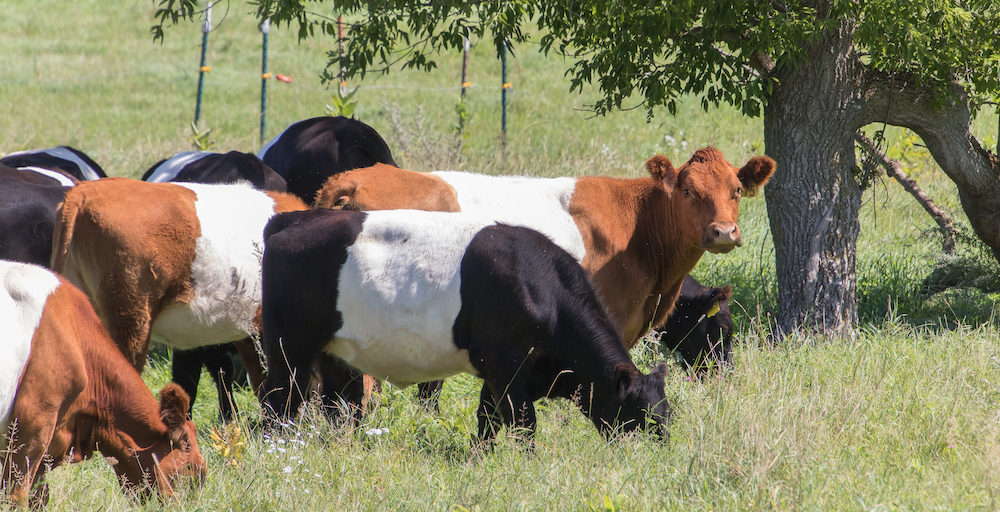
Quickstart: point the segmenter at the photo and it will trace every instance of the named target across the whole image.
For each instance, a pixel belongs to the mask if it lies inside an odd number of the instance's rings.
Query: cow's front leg
[[[318,359],[317,366],[320,375],[322,394],[321,398],[325,411],[332,421],[337,421],[345,414],[355,425],[359,423],[365,406],[366,398],[363,374],[340,359],[323,352]]]
[[[418,398],[421,404],[426,408],[436,413],[440,413],[439,400],[443,387],[443,380],[437,380],[435,381],[424,382],[418,384]]]
[[[479,405],[477,409],[478,429],[478,442],[488,445],[491,445],[501,425],[501,419],[496,409],[496,400],[488,384],[484,382],[481,392]]]

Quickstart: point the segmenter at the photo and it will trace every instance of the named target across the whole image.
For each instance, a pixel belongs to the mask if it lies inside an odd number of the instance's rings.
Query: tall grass
[[[360,427],[338,428],[314,411],[278,438],[260,432],[257,401],[245,390],[237,395],[242,439],[223,436],[212,386],[203,385],[193,411],[210,476],[201,491],[184,491],[174,502],[140,504],[120,494],[111,469],[100,459],[59,469],[50,476],[53,510],[413,510],[605,510],[607,504],[628,510],[757,509],[994,509],[1000,478],[1000,408],[1000,338],[995,321],[997,291],[966,287],[929,295],[922,284],[942,260],[932,220],[890,180],[873,184],[865,194],[857,263],[861,332],[854,338],[791,337],[776,346],[769,332],[777,297],[773,248],[762,197],[745,201],[740,221],[746,246],[725,256],[705,255],[694,274],[705,283],[734,285],[733,311],[738,328],[735,366],[721,376],[698,380],[671,364],[666,388],[674,414],[667,443],[636,435],[606,442],[569,401],[541,401],[535,452],[525,451],[518,440],[503,438],[492,452],[479,451],[470,444],[480,381],[467,375],[447,382],[440,416],[421,409],[410,391],[387,387]],[[736,165],[763,151],[761,122],[722,107],[704,113],[695,101],[681,103],[677,117],[660,114],[649,123],[641,109],[593,119],[584,107],[596,94],[569,95],[564,62],[538,55],[530,44],[517,50],[510,77],[514,84],[506,148],[499,145],[499,65],[485,44],[471,52],[467,132],[460,151],[455,151],[460,56],[444,56],[435,73],[399,72],[359,84],[357,116],[383,134],[401,164],[417,170],[460,168],[500,174],[640,176],[645,158],[658,151],[680,164],[699,146],[717,145]],[[134,177],[161,158],[190,148],[200,39],[198,23],[171,28],[163,45],[150,41],[153,5],[141,2],[13,0],[0,20],[0,93],[6,112],[0,119],[0,153],[67,143],[86,151],[113,175]],[[257,150],[260,37],[244,3],[233,2],[215,8],[216,31],[211,32],[202,125],[212,129],[213,150]],[[291,30],[271,29],[270,69],[292,77],[292,83],[270,83],[268,138],[293,121],[322,114],[331,94],[318,80],[328,41],[297,41]],[[889,130],[890,149],[933,198],[964,222],[955,190],[906,132]],[[154,391],[170,378],[165,359],[157,355],[144,375]],[[973,131],[991,145],[996,142],[996,116],[978,118]],[[647,369],[663,359],[650,342],[632,354]],[[987,273],[996,263],[969,250],[971,273]]]

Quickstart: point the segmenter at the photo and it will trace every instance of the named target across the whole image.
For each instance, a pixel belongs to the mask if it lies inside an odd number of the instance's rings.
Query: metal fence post
[[[196,110],[194,120],[196,126],[200,120],[202,100],[203,93],[204,77],[205,73],[211,70],[210,66],[206,66],[206,55],[208,35],[211,30],[211,14],[212,4],[210,0],[206,7],[204,21],[202,25],[202,41],[196,104]]]
[[[262,34],[262,54],[261,77],[261,90],[260,117],[259,138],[261,143],[265,142],[266,128],[266,113],[267,91],[267,80],[272,76],[268,71],[268,38],[270,23],[270,19],[265,19],[261,24],[259,28]]]

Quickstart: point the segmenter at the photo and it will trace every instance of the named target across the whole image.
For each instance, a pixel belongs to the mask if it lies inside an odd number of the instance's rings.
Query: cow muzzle
[[[705,231],[702,244],[705,249],[713,253],[726,253],[743,244],[738,226],[734,223],[713,223],[708,226]]]

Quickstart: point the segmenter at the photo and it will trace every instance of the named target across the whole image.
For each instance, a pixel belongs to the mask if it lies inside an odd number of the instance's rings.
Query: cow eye
[[[690,196],[691,194],[690,189],[684,189],[683,191],[685,196]]]
[[[738,199],[741,196],[742,192],[742,187],[737,187],[736,191],[735,192],[734,198]]]

